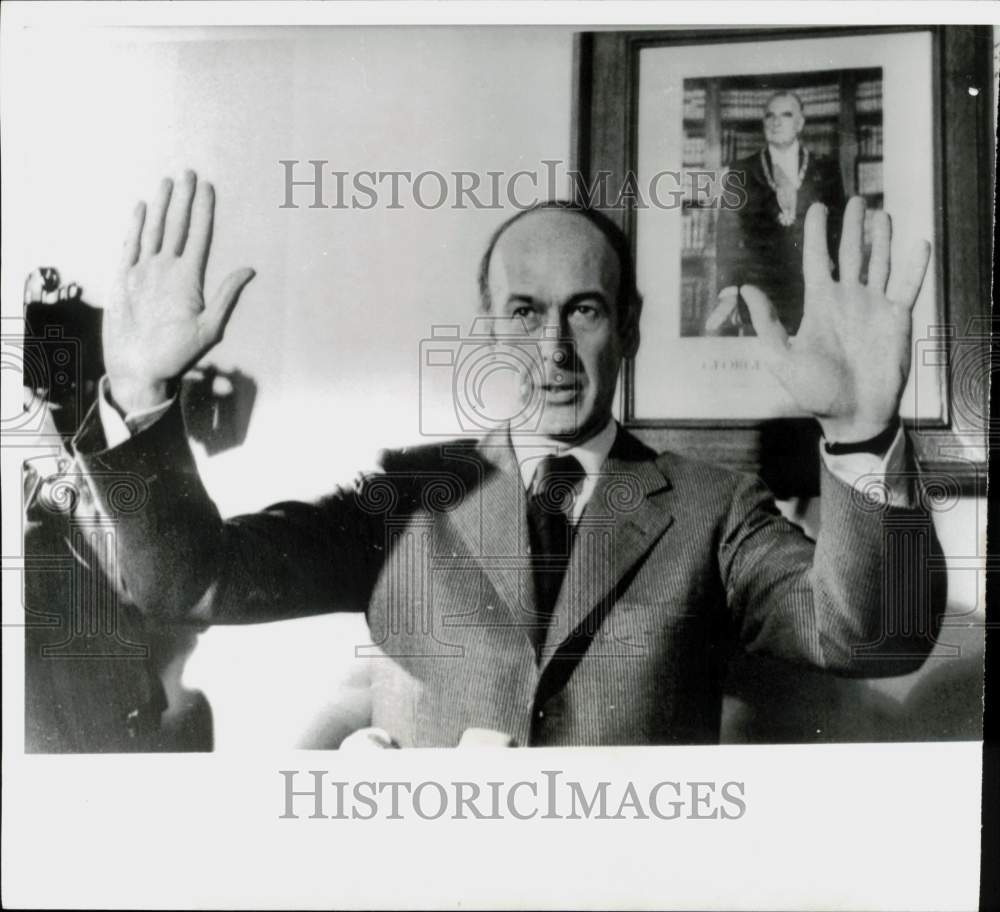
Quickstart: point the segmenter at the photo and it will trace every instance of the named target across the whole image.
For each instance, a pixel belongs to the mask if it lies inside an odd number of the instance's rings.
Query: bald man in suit
[[[827,207],[827,248],[832,264],[837,260],[845,198],[839,163],[817,155],[800,140],[806,120],[802,102],[795,92],[777,92],[767,101],[763,122],[766,144],[759,151],[730,165],[730,173],[737,176],[746,198],[741,208],[720,210],[717,237],[718,303],[706,320],[706,334],[749,334],[754,330],[745,305],[739,307],[739,286],[752,285],[767,294],[787,333],[795,335],[802,320],[805,291],[802,268],[806,214],[815,202]]]
[[[896,414],[909,362],[910,310],[930,255],[925,244],[887,293],[889,223],[877,220],[876,249],[865,285],[860,280],[861,200],[853,203],[841,255],[842,283],[829,277],[821,209],[809,213],[806,267],[815,278],[801,335],[814,345],[789,347],[780,321],[760,290],[744,291],[777,373],[824,427],[823,528],[815,543],[781,517],[764,485],[751,477],[647,448],[611,417],[620,362],[638,349],[640,310],[627,238],[605,216],[569,202],[546,204],[513,216],[493,236],[479,271],[483,311],[496,321],[498,340],[514,325],[534,343],[538,361],[522,378],[520,394],[539,414],[530,430],[502,426],[479,438],[387,452],[379,471],[314,503],[282,503],[256,514],[223,520],[198,477],[174,394],[175,377],[217,343],[252,270],[235,271],[207,303],[202,291],[214,206],[213,188],[189,173],[176,186],[166,181],[151,207],[139,206],[123,255],[119,288],[105,322],[106,377],[100,402],[75,442],[99,495],[104,472],[128,470],[147,485],[143,503],[116,516],[124,584],[143,611],[182,623],[256,622],[337,610],[365,612],[378,652],[371,655],[373,721],[398,746],[455,746],[470,732],[499,731],[503,743],[526,745],[706,743],[719,740],[722,676],[735,652],[768,654],[847,675],[894,675],[917,668],[931,647],[942,592],[912,579],[912,536],[893,535],[894,528],[918,529],[924,552],[938,547],[917,492],[893,475],[910,457]],[[856,315],[861,303],[866,317],[838,337],[823,330],[830,313]]]

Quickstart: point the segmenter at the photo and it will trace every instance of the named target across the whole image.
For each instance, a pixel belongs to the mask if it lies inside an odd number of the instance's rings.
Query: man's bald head
[[[550,246],[562,248],[561,256],[572,256],[574,247],[584,259],[584,250],[605,249],[601,255],[604,271],[614,267],[617,273],[615,307],[618,326],[624,328],[638,321],[641,302],[636,286],[630,242],[622,229],[600,212],[570,201],[556,200],[542,203],[517,213],[499,226],[491,238],[480,264],[478,281],[481,307],[484,314],[495,311],[489,282],[495,254],[502,241],[509,251],[518,250],[518,255],[531,255],[525,245],[537,244],[541,238]],[[594,245],[595,238],[602,240],[604,244]]]
[[[765,112],[770,108],[771,104],[777,100],[790,100],[794,103],[798,110],[798,114],[804,118],[805,116],[804,104],[798,93],[792,90],[779,90],[771,94],[765,103],[764,108]]]

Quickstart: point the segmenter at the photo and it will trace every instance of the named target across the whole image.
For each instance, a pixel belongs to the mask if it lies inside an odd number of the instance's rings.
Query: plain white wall
[[[377,449],[418,438],[418,344],[434,322],[465,323],[476,307],[475,268],[489,234],[504,216],[499,212],[378,208],[366,213],[308,209],[284,210],[281,159],[328,159],[337,170],[542,170],[543,159],[568,159],[570,130],[572,36],[568,29],[451,29],[161,30],[77,33],[64,43],[49,35],[22,42],[7,72],[30,82],[31,92],[8,93],[3,135],[5,208],[23,214],[19,230],[4,239],[4,302],[18,302],[25,272],[47,263],[83,284],[88,300],[99,304],[131,204],[152,192],[159,177],[192,166],[217,185],[218,211],[209,286],[235,267],[252,264],[258,272],[212,361],[223,367],[239,367],[258,381],[258,398],[244,447],[200,461],[207,486],[225,514],[253,509],[278,499],[317,496],[371,464]],[[323,742],[317,731],[333,715],[346,726],[364,721],[363,675],[347,671],[354,645],[366,637],[358,618],[331,617],[245,628],[215,628],[204,634],[186,669],[185,683],[204,688],[214,706],[217,748]],[[947,552],[958,557],[983,553],[979,523],[986,504],[969,499],[938,522]],[[977,573],[953,573],[951,599],[957,612],[983,612]],[[900,700],[914,686],[911,678],[877,685],[889,697]],[[978,633],[964,634],[977,649]]]
[[[10,243],[3,300],[18,302],[24,274],[34,265],[51,264],[83,285],[87,299],[99,305],[133,200],[150,196],[160,177],[190,166],[215,183],[218,201],[209,288],[232,268],[251,264],[258,272],[211,361],[251,373],[259,386],[245,446],[200,462],[206,484],[225,514],[255,509],[275,500],[318,496],[373,464],[377,449],[418,439],[419,342],[436,322],[466,324],[475,311],[477,261],[504,212],[485,210],[310,210],[310,191],[296,191],[302,209],[280,209],[285,187],[280,159],[327,159],[335,170],[542,171],[544,159],[565,160],[569,152],[572,36],[568,29],[351,29],[183,30],[77,34],[64,43],[42,35],[12,67],[32,88],[12,94],[5,124],[5,206],[34,216]],[[346,661],[367,632],[358,618],[330,617],[250,628],[214,628],[204,635],[186,670],[185,683],[205,689],[215,709],[217,747],[293,743],[333,702],[342,710]],[[41,59],[60,60],[60,66],[38,66]]]
[[[370,462],[377,448],[418,438],[418,344],[435,322],[466,322],[476,307],[476,268],[486,240],[506,213],[494,211],[378,207],[368,212],[308,209],[309,189],[295,192],[302,209],[279,209],[285,193],[281,159],[328,159],[336,170],[542,170],[542,159],[567,159],[569,145],[571,32],[546,29],[357,29],[170,31],[158,37],[148,29],[130,38],[99,31],[40,53],[62,58],[61,67],[25,66],[33,91],[13,94],[5,138],[11,208],[37,212],[11,249],[10,292],[20,298],[21,264],[54,263],[98,304],[133,201],[150,196],[160,176],[191,166],[217,185],[217,220],[208,287],[233,268],[251,264],[258,272],[212,361],[252,373],[260,388],[246,447],[214,459],[205,474],[224,511],[252,508],[276,498],[315,496]],[[252,489],[242,481],[249,471],[256,476]],[[297,177],[312,173],[305,163]]]

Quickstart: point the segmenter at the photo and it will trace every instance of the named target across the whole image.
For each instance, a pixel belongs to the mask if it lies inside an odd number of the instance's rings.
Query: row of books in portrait
[[[729,164],[735,161],[746,158],[760,151],[764,146],[764,139],[760,131],[753,131],[726,129],[722,134],[718,159],[724,164]],[[835,151],[835,131],[827,129],[807,129],[803,131],[802,141],[813,155],[831,156]],[[701,136],[686,136],[683,145],[683,162],[688,167],[704,167],[708,157],[709,149],[706,139]]]
[[[883,157],[883,128],[881,124],[862,124],[858,129],[857,135],[858,139],[858,155],[866,157]]]
[[[681,281],[681,334],[685,336],[699,334],[704,324],[710,291],[708,281],[702,277],[683,277]]]
[[[722,120],[749,119],[762,118],[765,105],[775,93],[774,88],[761,88],[749,89],[722,89],[719,94],[719,113]],[[838,115],[845,100],[841,98],[840,83],[833,82],[825,84],[798,87],[793,90],[801,100],[806,117],[826,117]],[[855,112],[863,114],[882,110],[882,79],[864,79],[855,84],[853,103]],[[707,93],[704,87],[692,87],[684,90],[683,105],[684,119],[695,120],[705,119]]]
[[[858,161],[856,168],[856,193],[863,195],[875,195],[883,193],[883,163],[880,159],[875,161]]]
[[[763,137],[759,131],[745,131],[726,129],[722,135],[722,161],[726,163],[745,158],[764,147]],[[837,132],[831,124],[825,123],[806,124],[800,135],[800,140],[813,156],[832,157],[837,153]]]
[[[681,223],[681,243],[682,251],[687,254],[696,253],[702,253],[715,250],[715,233],[717,214],[717,210],[704,208],[688,208],[683,211]]]
[[[763,147],[764,140],[760,131],[725,129],[722,134],[720,148],[720,160],[724,165],[751,156]],[[834,125],[827,123],[805,124],[800,139],[812,155],[834,158],[839,154],[839,135]],[[857,130],[857,155],[867,158],[882,157],[883,129],[880,124],[863,124]],[[686,135],[683,142],[683,159],[685,166],[695,168],[704,166],[709,152],[706,137],[697,135]]]

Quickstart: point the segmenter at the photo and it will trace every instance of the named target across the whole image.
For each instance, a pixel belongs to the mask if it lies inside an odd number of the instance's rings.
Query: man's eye
[[[536,307],[529,304],[516,306],[510,310],[508,318],[512,324],[510,331],[517,332],[533,332],[537,327],[539,323],[539,316]]]
[[[569,315],[570,319],[577,323],[590,324],[595,322],[600,316],[601,312],[595,305],[584,303],[578,303],[571,307]]]

